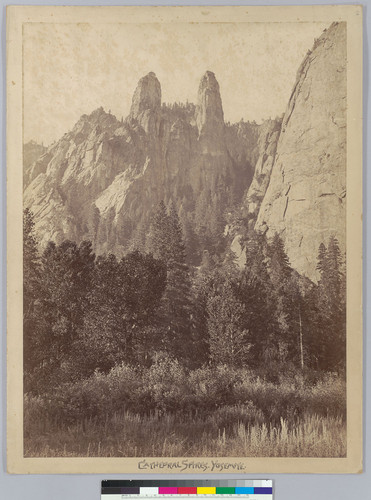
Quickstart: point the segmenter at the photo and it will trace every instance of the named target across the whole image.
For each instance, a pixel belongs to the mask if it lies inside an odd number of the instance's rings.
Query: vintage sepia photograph
[[[355,469],[362,467],[357,434],[353,440],[358,452],[347,449],[351,440],[349,420],[360,434],[361,383],[352,392],[358,403],[349,405],[349,386],[361,369],[358,353],[361,343],[361,213],[356,199],[361,199],[361,115],[348,115],[361,98],[349,85],[350,69],[359,71],[350,78],[361,79],[360,66],[354,66],[355,48],[361,36],[361,9],[303,10],[303,17],[277,14],[258,8],[256,20],[235,9],[205,8],[156,10],[139,7],[119,10],[84,8],[95,17],[82,23],[79,9],[56,10],[55,17],[39,7],[42,17],[23,21],[20,36],[22,83],[20,174],[22,237],[18,270],[22,275],[19,310],[21,351],[17,350],[21,405],[18,412],[19,436],[23,459],[132,458],[139,472],[155,472],[160,459],[197,459],[192,470],[175,466],[166,472],[205,472],[203,458],[231,458],[238,464],[254,458],[319,459],[338,459],[357,458]],[[215,472],[247,472],[233,467]]]

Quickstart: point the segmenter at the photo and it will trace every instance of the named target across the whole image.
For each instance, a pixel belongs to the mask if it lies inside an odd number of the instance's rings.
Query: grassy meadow
[[[63,385],[51,395],[25,397],[24,455],[29,457],[87,456],[94,457],[200,457],[204,456],[223,457],[346,457],[345,382],[337,375],[329,374],[310,381],[302,376],[287,374],[272,382],[245,369],[229,369],[225,367],[203,368],[186,373],[178,362],[158,363],[140,373],[125,365],[117,367],[107,374],[95,373],[90,379]]]
[[[305,414],[301,420],[290,429],[286,421],[282,420],[278,427],[257,424],[248,426],[241,422],[235,422],[227,433],[226,427],[219,429],[217,419],[193,419],[187,422],[178,422],[174,416],[159,417],[156,415],[149,417],[126,413],[106,417],[105,421],[101,422],[96,419],[86,419],[71,426],[55,426],[49,421],[36,423],[34,436],[25,439],[25,457],[177,457],[181,456],[188,457],[228,457],[346,457],[346,430],[344,422],[341,418],[327,417]]]

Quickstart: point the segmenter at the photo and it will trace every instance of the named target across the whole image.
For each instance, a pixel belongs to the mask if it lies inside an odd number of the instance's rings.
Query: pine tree
[[[195,225],[195,229],[200,245],[200,251],[208,250],[211,255],[220,255],[225,249],[226,239],[224,235],[224,230],[226,223],[224,214],[226,205],[226,198],[220,186],[214,185],[214,195],[210,189],[203,189],[198,197],[195,209],[194,221]]]
[[[321,276],[325,271],[326,273],[326,265],[327,251],[326,247],[322,241],[321,243],[318,251],[317,264],[316,269],[320,272]]]
[[[340,304],[342,300],[341,293],[342,284],[344,281],[344,276],[342,272],[342,266],[343,262],[342,260],[341,253],[338,240],[332,235],[329,240],[326,263],[326,271],[323,277],[328,283],[329,287],[329,292],[334,303]]]
[[[73,242],[67,240],[58,245],[50,241],[42,255],[43,277],[43,315],[49,327],[48,334],[48,339],[45,339],[45,358],[52,368],[58,368],[70,354],[72,346],[84,321],[84,317],[87,307],[87,298],[91,285],[92,272],[94,268],[95,255],[93,254],[91,242],[84,241],[78,246]]]
[[[169,260],[173,260],[174,262],[185,263],[186,259],[186,255],[185,246],[182,229],[178,215],[177,211],[173,202],[169,205],[168,214],[168,221],[169,239],[170,243],[169,248]]]
[[[150,255],[145,255],[136,251],[126,255],[118,262],[114,255],[100,256],[97,260],[94,272],[91,292],[89,296],[89,305],[88,312],[85,316],[83,332],[79,341],[80,348],[83,353],[82,365],[86,374],[92,373],[96,368],[106,372],[118,363],[142,363],[153,349],[159,349],[157,312],[166,284],[166,270],[164,265]],[[148,336],[149,330],[152,335]]]
[[[114,248],[117,242],[116,219],[116,212],[114,207],[112,206],[107,212],[106,217],[104,222],[106,229],[106,248],[109,249]]]
[[[126,250],[129,246],[133,231],[133,222],[131,218],[126,216],[121,211],[118,216],[116,227],[116,239],[118,244]]]
[[[42,277],[42,272],[40,258],[38,251],[37,239],[35,233],[35,225],[32,212],[26,208],[23,215],[23,345],[24,367],[24,388],[25,392],[31,390],[33,385],[32,374],[42,365],[43,355],[41,347],[43,328],[43,319],[40,313],[40,300]]]
[[[251,346],[249,342],[248,331],[244,327],[245,307],[236,297],[232,283],[226,281],[219,290],[215,290],[214,294],[210,294],[207,301],[207,312],[208,316],[207,323],[209,342],[210,357],[213,363],[218,364],[226,364],[230,366],[243,366],[248,360],[248,354]]]
[[[146,250],[148,253],[152,253],[155,258],[168,262],[170,258],[170,245],[169,220],[164,202],[161,200],[153,216],[148,234],[146,240]]]
[[[179,211],[179,218],[181,225],[184,238],[184,242],[186,251],[186,260],[187,264],[195,266],[199,265],[200,261],[200,251],[198,238],[193,226],[190,213],[185,210],[183,204],[182,204]]]
[[[199,239],[200,247],[201,252],[206,249],[210,251],[209,245],[208,226],[207,216],[210,204],[210,193],[208,189],[203,189],[200,193],[197,198],[194,217],[195,231]]]
[[[317,268],[320,272],[320,279],[318,285],[318,295],[317,299],[319,315],[318,322],[320,336],[318,344],[318,359],[319,367],[323,369],[343,371],[345,368],[346,344],[346,288],[345,275],[343,271],[343,261],[338,241],[335,236],[331,236],[327,248],[322,244],[319,249],[318,262]]]
[[[77,360],[80,373],[84,376],[89,376],[96,369],[107,371],[122,360],[122,354],[125,349],[125,343],[122,338],[125,333],[125,312],[123,308],[122,294],[123,288],[117,258],[112,254],[98,256],[95,265],[90,290],[88,296],[88,305],[87,312],[84,317],[84,323],[79,336],[74,345],[75,352],[81,354]]]
[[[181,225],[174,205],[172,204],[169,209],[168,220],[167,226],[169,230],[167,272],[167,286],[163,301],[163,309],[165,313],[167,330],[172,349],[176,355],[189,358],[192,351],[191,324],[191,286],[189,273],[189,269],[186,263],[186,256]]]
[[[272,292],[272,287],[269,276],[268,269],[267,244],[264,236],[258,234],[252,231],[244,243],[246,254],[246,264],[238,286],[238,298],[245,307],[245,319],[244,328],[249,331],[252,347],[251,346],[252,363],[258,365],[266,360],[278,357],[278,340],[276,336],[277,330],[277,324],[275,316],[275,301]]]
[[[276,320],[278,328],[276,334],[279,350],[279,357],[281,361],[292,361],[297,365],[302,365],[302,352],[303,348],[302,337],[302,324],[300,304],[300,294],[298,285],[295,281],[292,269],[290,265],[289,260],[284,248],[284,244],[280,236],[276,233],[268,246],[268,267],[270,280],[272,284],[272,294],[274,298]]]
[[[201,366],[210,360],[209,344],[209,340],[207,324],[208,315],[207,314],[207,304],[210,292],[212,294],[215,276],[210,267],[205,268],[201,267],[198,273],[195,274],[193,278],[193,301],[192,305],[193,327],[194,354],[195,366]]]
[[[222,254],[225,248],[225,240],[224,231],[226,223],[225,219],[224,214],[226,203],[223,195],[217,192],[212,198],[211,204],[209,208],[207,225],[209,236],[209,240],[210,250],[213,254],[220,255]]]
[[[140,357],[141,353],[146,355],[150,353],[152,349],[158,347],[155,343],[157,339],[153,338],[149,338],[144,334],[147,328],[158,327],[160,319],[157,313],[167,284],[166,267],[162,261],[154,259],[152,255],[146,255],[139,252],[135,251],[122,258],[120,262],[120,268],[125,284],[123,301],[126,307],[127,339],[126,337],[127,353],[131,358]]]
[[[319,292],[319,288],[318,285],[313,283],[310,288],[303,294],[301,294],[300,308],[302,324],[302,332],[304,351],[304,357],[305,365],[318,370],[320,367],[320,361],[322,358],[324,350],[323,346],[326,338],[323,334],[321,323]]]
[[[192,349],[191,328],[191,286],[188,266],[186,264],[185,248],[181,226],[175,207],[171,202],[169,209],[169,214],[166,210],[165,204],[161,201],[153,218],[147,242],[147,250],[166,265],[167,271],[167,283],[166,290],[161,303],[161,313],[163,320],[164,341],[167,349],[177,356],[188,356]]]
[[[270,278],[273,284],[276,289],[284,288],[286,284],[291,278],[292,273],[292,269],[290,265],[288,257],[285,251],[283,242],[280,236],[276,232],[271,242],[268,246],[269,266],[269,270]]]
[[[23,279],[24,291],[23,291],[24,307],[23,314],[25,323],[32,317],[35,301],[37,300],[41,268],[40,267],[40,261],[35,233],[35,225],[32,212],[28,209],[25,209],[23,219]]]
[[[137,224],[135,228],[132,233],[128,248],[129,251],[138,251],[142,253],[146,253],[147,247],[146,241],[147,239],[147,235],[149,231],[149,222],[146,218],[142,218]]]
[[[88,237],[91,242],[92,240],[94,247],[96,244],[97,239],[100,220],[100,212],[96,205],[92,204],[89,210],[88,215]]]

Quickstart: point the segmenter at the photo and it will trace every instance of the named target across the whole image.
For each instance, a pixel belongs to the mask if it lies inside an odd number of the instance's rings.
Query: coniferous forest
[[[318,283],[298,274],[290,265],[282,240],[278,234],[270,239],[250,229],[247,222],[232,213],[227,214],[229,226],[237,229],[246,258],[245,266],[237,267],[227,238],[201,240],[190,222],[179,217],[179,207],[161,202],[152,213],[149,224],[135,248],[119,258],[112,254],[95,255],[91,241],[48,243],[42,250],[37,239],[32,211],[24,211],[24,445],[27,456],[346,456],[345,408],[346,312],[345,259],[335,235],[319,247],[317,259]],[[217,225],[219,214],[213,213],[205,223],[209,228]]]

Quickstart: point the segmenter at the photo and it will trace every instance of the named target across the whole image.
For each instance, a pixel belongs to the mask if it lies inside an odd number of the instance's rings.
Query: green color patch
[[[216,487],[216,494],[235,494],[235,488],[233,487]]]

